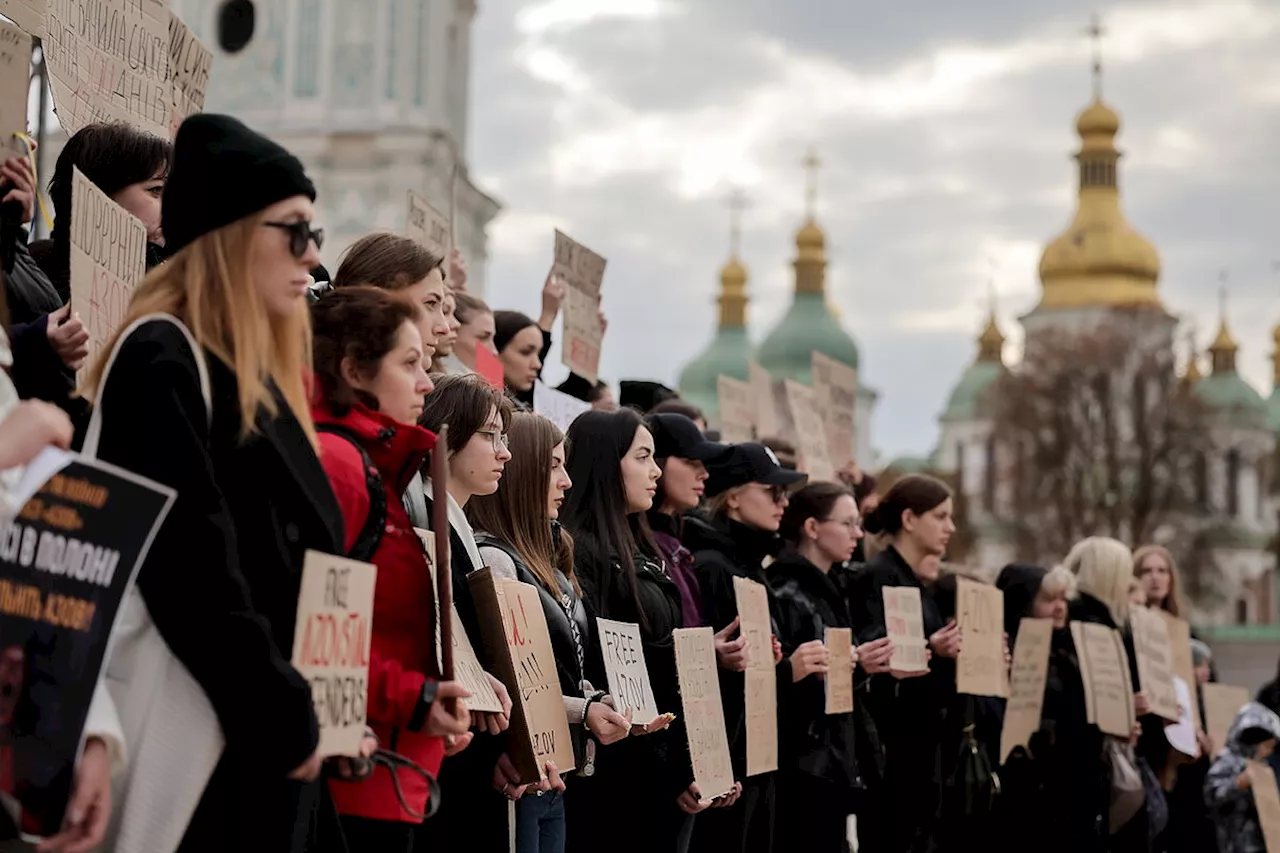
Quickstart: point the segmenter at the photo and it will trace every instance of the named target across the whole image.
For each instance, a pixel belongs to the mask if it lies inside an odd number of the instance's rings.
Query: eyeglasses
[[[508,438],[505,434],[496,430],[478,430],[475,435],[486,436],[490,441],[495,454],[509,448]]]
[[[279,229],[288,233],[290,238],[289,249],[294,258],[302,258],[306,253],[310,242],[314,241],[318,250],[322,248],[324,240],[324,229],[313,229],[310,222],[301,220],[294,222],[263,222],[264,226]]]
[[[830,523],[839,524],[846,527],[851,534],[862,529],[862,523],[861,519],[853,519],[840,521],[835,519],[825,519],[822,523]]]

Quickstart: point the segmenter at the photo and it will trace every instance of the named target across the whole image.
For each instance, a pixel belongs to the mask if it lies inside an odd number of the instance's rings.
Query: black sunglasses
[[[276,222],[264,222],[263,225],[285,231],[289,234],[290,240],[289,248],[292,255],[296,258],[301,258],[306,254],[309,242],[314,241],[318,250],[322,248],[324,240],[324,229],[313,229],[310,222],[304,221],[297,221],[292,223]]]

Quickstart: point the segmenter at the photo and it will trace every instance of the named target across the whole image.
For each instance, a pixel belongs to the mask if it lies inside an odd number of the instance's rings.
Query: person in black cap
[[[733,578],[744,577],[770,588],[764,571],[764,559],[773,557],[780,546],[778,531],[790,492],[808,479],[805,474],[783,468],[772,451],[757,442],[732,445],[730,451],[710,464],[706,492],[710,499],[707,515],[687,518],[683,542],[693,555],[709,625],[717,632],[717,654],[721,672],[721,691],[735,777],[743,781],[743,793],[735,807],[707,812],[695,826],[694,849],[719,853],[769,853],[775,833],[776,792],[775,773],[746,776],[745,659],[731,651],[738,613]],[[775,665],[780,705],[793,679],[788,660],[783,660],[775,629],[772,649],[745,649],[747,656],[764,655]],[[779,615],[777,599],[767,594],[773,623],[777,624]]]
[[[665,557],[672,578],[680,589],[684,628],[708,626],[691,552],[681,544],[684,514],[698,508],[705,493],[705,484],[709,475],[706,464],[722,457],[730,451],[729,446],[706,440],[694,421],[680,414],[651,414],[646,420],[655,442],[655,458],[663,472],[648,518],[655,542]]]
[[[343,517],[318,459],[305,381],[308,320],[305,295],[310,270],[318,264],[322,232],[313,226],[315,189],[299,161],[286,150],[227,116],[206,114],[189,117],[178,132],[161,211],[170,259],[138,285],[120,330],[90,370],[85,391],[96,405],[85,448],[104,460],[175,489],[177,496],[138,574],[137,588],[157,631],[118,645],[106,667],[123,678],[110,682],[126,733],[138,733],[127,746],[131,767],[110,849],[148,851],[304,850],[321,801],[319,730],[309,681],[290,665],[304,553],[343,553]],[[166,666],[144,665],[157,656],[175,661]]]

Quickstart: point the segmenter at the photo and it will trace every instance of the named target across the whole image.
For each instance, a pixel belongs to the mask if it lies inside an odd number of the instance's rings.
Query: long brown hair
[[[1140,547],[1134,552],[1133,559],[1134,577],[1140,579],[1147,573],[1143,569],[1143,564],[1147,558],[1154,555],[1164,560],[1170,572],[1170,581],[1169,592],[1165,599],[1158,607],[1174,617],[1182,617],[1181,584],[1180,578],[1176,564],[1169,550],[1161,545],[1149,544]]]
[[[79,394],[92,400],[100,388],[106,362],[122,331],[139,317],[164,312],[184,321],[201,347],[229,365],[236,375],[242,424],[241,438],[251,435],[260,409],[273,418],[280,413],[268,384],[273,381],[314,447],[316,442],[305,379],[312,366],[309,314],[301,297],[294,313],[279,319],[268,312],[257,289],[249,259],[252,239],[263,218],[262,212],[202,235],[144,278],[135,291],[124,319],[91,367]]]
[[[572,540],[566,530],[560,533],[560,546],[557,550],[547,509],[551,477],[552,451],[566,440],[563,432],[547,418],[530,412],[515,412],[506,436],[512,457],[506,466],[499,489],[492,495],[475,496],[467,503],[466,512],[474,528],[487,533],[512,546],[526,565],[546,588],[558,597],[560,590],[555,578],[555,568],[563,572],[580,596],[581,592],[574,572]]]
[[[365,285],[391,290],[398,290],[413,286],[424,279],[436,268],[443,270],[443,258],[434,254],[412,239],[385,232],[378,232],[364,236],[351,245],[343,255],[332,283],[334,288]]]

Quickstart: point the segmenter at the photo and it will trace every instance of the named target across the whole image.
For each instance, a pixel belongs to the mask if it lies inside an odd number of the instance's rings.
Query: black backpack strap
[[[369,498],[369,509],[363,526],[354,545],[349,549],[347,557],[362,562],[371,562],[381,543],[387,521],[387,499],[382,476],[357,435],[345,427],[335,424],[317,424],[317,431],[339,436],[351,443],[360,455],[365,475]]]

